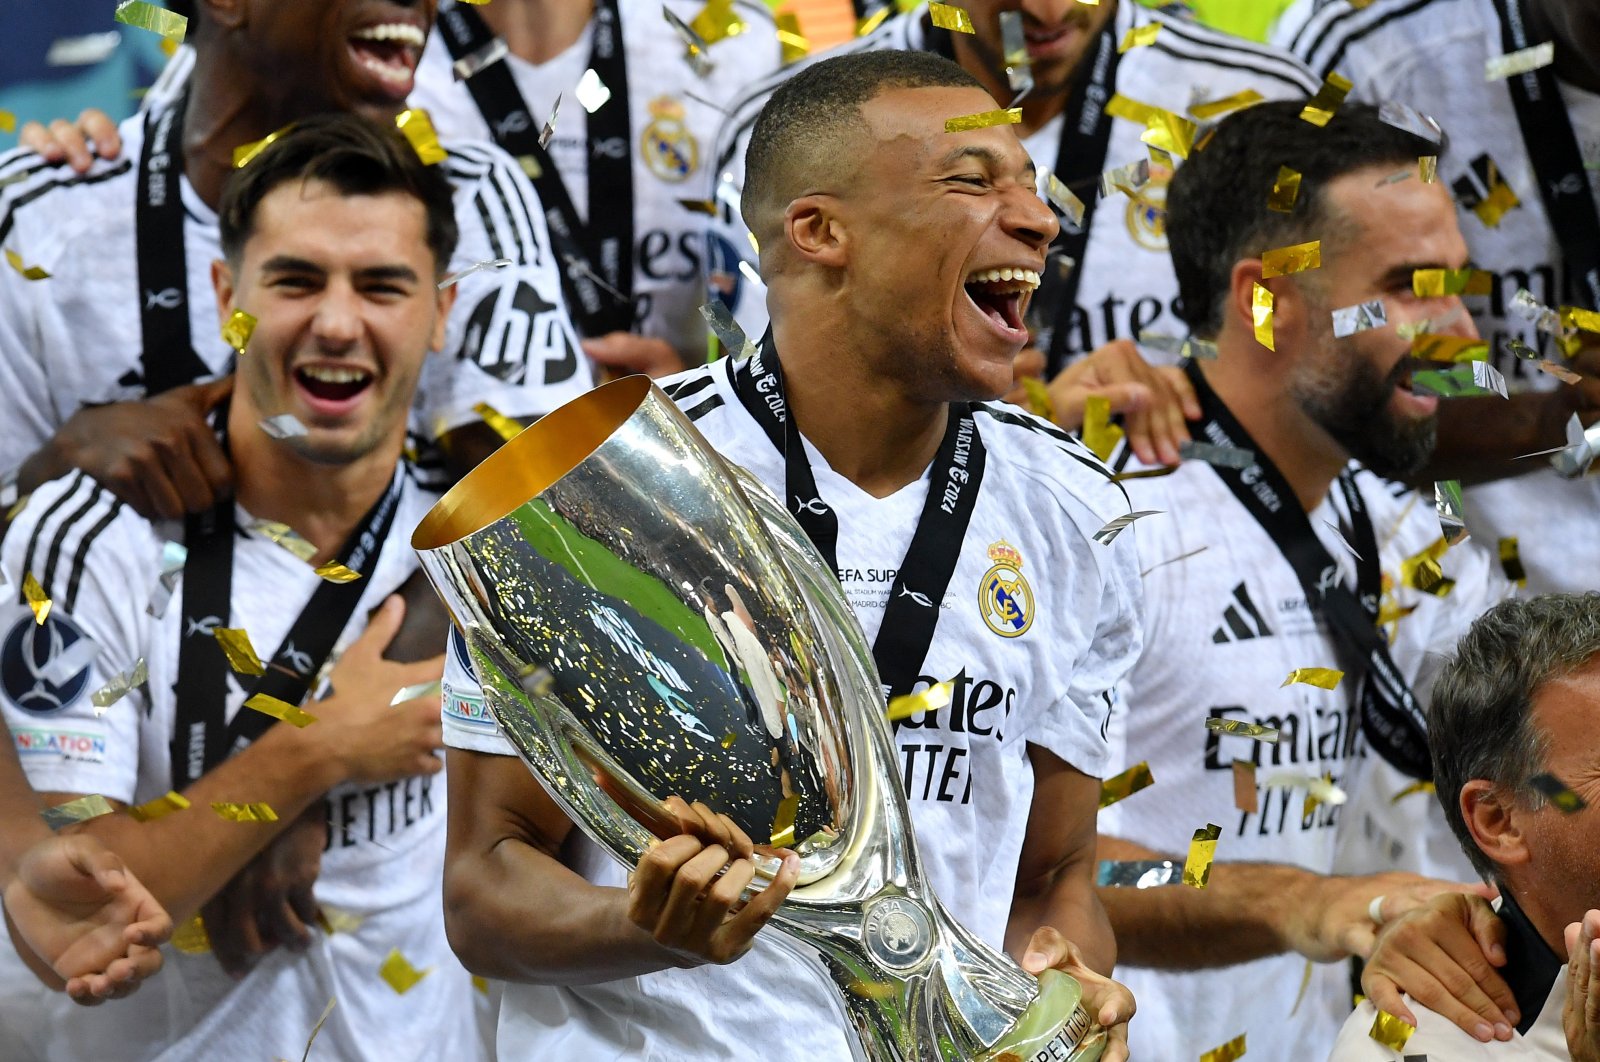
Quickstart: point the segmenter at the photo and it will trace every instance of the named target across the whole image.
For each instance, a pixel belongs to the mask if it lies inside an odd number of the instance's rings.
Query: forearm
[[[627,918],[627,894],[623,889],[595,886],[545,852],[520,839],[507,837],[481,854],[459,855],[447,863],[445,882],[445,922],[451,946],[466,968],[481,976],[524,983],[557,985],[588,984],[617,980],[678,966],[671,955]]]
[[[273,726],[263,737],[182,791],[193,807],[184,812],[141,823],[126,815],[101,816],[79,826],[118,854],[177,924],[186,920],[221,889],[284,829],[342,778],[332,757],[294,728],[282,723]],[[273,822],[235,822],[223,818],[211,808],[212,802],[269,804],[278,819]]]
[[[9,729],[0,724],[0,778],[0,855],[0,888],[12,879],[25,852],[34,844],[50,836],[51,832],[38,813],[44,806],[30,785],[17,757]]]
[[[1032,934],[1044,925],[1054,928],[1081,950],[1087,966],[1109,977],[1118,958],[1118,943],[1106,910],[1093,884],[1093,860],[1088,867],[1070,866],[1049,880],[1030,883],[1019,882],[1008,921],[1005,943],[1008,953],[1020,959]]]
[[[1214,861],[1207,886],[1203,890],[1180,884],[1150,888],[1108,887],[1097,889],[1114,932],[1120,960],[1126,965],[1168,969],[1190,970],[1225,966],[1282,953],[1289,948],[1287,927],[1290,914],[1316,875],[1293,866],[1257,863],[1228,863]],[[1181,865],[1183,856],[1172,857],[1126,841],[1103,836],[1098,856],[1110,860],[1155,860],[1171,858]]]
[[[1565,426],[1575,408],[1563,390],[1515,394],[1509,400],[1491,396],[1450,399],[1439,406],[1438,441],[1430,466],[1417,477],[1418,483],[1455,478],[1469,483],[1490,481],[1537,470],[1543,463],[1516,458],[1565,444]]]

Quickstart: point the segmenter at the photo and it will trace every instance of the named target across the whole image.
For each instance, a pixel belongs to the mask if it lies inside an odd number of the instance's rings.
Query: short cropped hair
[[[757,116],[747,150],[741,212],[748,228],[755,233],[758,210],[792,201],[815,167],[848,148],[847,134],[860,126],[862,106],[884,91],[901,88],[954,87],[984,89],[980,82],[954,62],[927,51],[871,50],[831,57],[812,64],[780,84]]]
[[[1209,140],[1178,169],[1169,186],[1166,203],[1168,242],[1180,290],[1182,314],[1194,335],[1214,340],[1225,317],[1234,265],[1271,249],[1325,238],[1335,218],[1325,193],[1329,184],[1347,174],[1374,166],[1412,164],[1421,156],[1440,153],[1434,143],[1382,121],[1376,108],[1347,101],[1324,128],[1300,119],[1304,101],[1274,101],[1260,104],[1225,117]],[[1281,166],[1301,173],[1298,195],[1289,214],[1273,210],[1267,205]]]
[[[314,180],[332,184],[343,196],[370,195],[398,192],[419,200],[426,210],[426,239],[440,273],[447,267],[459,239],[451,184],[439,165],[426,165],[397,128],[351,113],[329,113],[299,121],[231,176],[225,184],[219,211],[222,249],[229,262],[236,264],[253,228],[260,202],[281,184]]]
[[[1488,879],[1498,878],[1494,863],[1478,848],[1463,817],[1459,797],[1462,787],[1471,780],[1486,779],[1516,795],[1525,806],[1538,807],[1545,798],[1527,782],[1540,773],[1549,739],[1535,727],[1531,716],[1534,699],[1545,685],[1567,675],[1600,655],[1600,592],[1556,594],[1499,603],[1478,618],[1460,642],[1455,656],[1444,668],[1432,692],[1428,720],[1436,792],[1452,830],[1475,868]]]

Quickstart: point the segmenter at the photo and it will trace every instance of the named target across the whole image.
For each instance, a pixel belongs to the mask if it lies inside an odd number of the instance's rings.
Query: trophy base
[[[1069,975],[1057,970],[1047,970],[1039,977],[1039,995],[1013,1026],[985,1053],[974,1062],[1097,1062],[1106,1046],[1106,1031],[1093,1025],[1091,1017],[1081,1004],[1082,986]]]

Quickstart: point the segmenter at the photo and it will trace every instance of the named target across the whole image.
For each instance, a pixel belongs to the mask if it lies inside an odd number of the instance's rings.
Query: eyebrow
[[[327,271],[320,265],[312,261],[291,255],[276,255],[264,262],[261,268],[264,273],[307,273],[325,275]],[[402,280],[416,283],[419,279],[418,275],[411,267],[401,264],[388,264],[358,269],[355,275],[366,280]]]
[[[940,160],[940,168],[948,168],[967,158],[977,159],[992,169],[1001,169],[1005,162],[1004,157],[993,149],[985,146],[970,144],[954,148]],[[1026,158],[1024,170],[1031,175],[1036,174],[1036,167],[1031,158]]]

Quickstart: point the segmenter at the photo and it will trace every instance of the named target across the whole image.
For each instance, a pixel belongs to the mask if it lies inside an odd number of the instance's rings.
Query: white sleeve
[[[0,265],[0,393],[7,401],[6,427],[0,433],[0,475],[12,471],[41,447],[54,434],[53,405],[43,362],[44,343],[39,326],[38,312],[48,298],[51,279],[30,282],[8,265]],[[3,246],[22,255],[26,265],[48,268],[52,263],[42,260],[44,246],[32,246],[13,231]],[[19,182],[0,195],[0,227],[11,219],[17,191],[26,187],[26,182]],[[0,157],[0,181],[30,157],[15,151]]]
[[[102,711],[95,708],[91,696],[118,675],[128,675],[147,651],[153,622],[145,611],[159,568],[161,542],[146,521],[80,471],[40,487],[6,533],[0,559],[12,587],[0,612],[0,706],[30,783],[41,792],[97,793],[118,801],[133,802],[139,778],[141,722],[149,717],[148,688],[137,689]],[[39,625],[18,590],[29,571],[37,578],[52,604],[45,624]]]
[[[447,747],[500,755],[516,755],[513,747],[500,731],[497,724],[485,705],[482,690],[474,673],[465,641],[457,629],[451,627],[441,692],[443,734]]]
[[[458,271],[480,262],[507,258],[513,264],[503,269],[478,271],[456,284],[456,302],[449,319],[444,350],[425,362],[416,402],[417,424],[432,438],[479,418],[473,406],[484,402],[508,417],[537,417],[592,388],[594,381],[591,365],[584,356],[565,303],[556,260],[539,198],[520,167],[506,153],[488,144],[446,145],[450,157],[444,162],[454,183],[459,240],[449,271]]]

